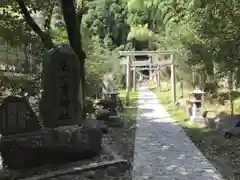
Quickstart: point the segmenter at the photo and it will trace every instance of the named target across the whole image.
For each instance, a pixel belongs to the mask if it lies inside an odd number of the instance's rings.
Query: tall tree
[[[120,0],[95,0],[90,3],[88,3],[88,10],[83,20],[84,25],[88,27],[93,35],[98,36],[103,40],[106,38],[110,39],[111,42],[114,47],[119,46],[126,43],[127,36],[129,31],[130,27],[127,23],[128,12],[126,7],[126,3],[125,3]]]

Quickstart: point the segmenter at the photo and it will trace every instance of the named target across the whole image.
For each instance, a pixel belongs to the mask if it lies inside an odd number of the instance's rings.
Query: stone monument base
[[[56,163],[73,160],[77,160],[81,159],[88,158],[98,155],[100,153],[102,146],[102,133],[100,129],[91,127],[81,126],[83,127],[75,126],[65,126],[48,130],[18,135],[12,136],[2,137],[0,145],[0,151],[2,155],[3,161],[8,167],[15,168],[21,168],[45,164],[48,163]]]

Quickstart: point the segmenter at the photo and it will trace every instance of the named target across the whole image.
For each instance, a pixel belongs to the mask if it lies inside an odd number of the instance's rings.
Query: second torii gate
[[[136,91],[136,68],[143,68],[143,66],[147,66],[149,67],[144,67],[144,70],[149,70],[149,75],[151,78],[152,74],[153,69],[157,70],[156,78],[157,84],[157,90],[160,91],[160,67],[171,65],[171,80],[172,100],[175,105],[176,99],[176,77],[175,73],[174,56],[174,52],[172,51],[119,51],[119,55],[121,56],[125,56],[126,58],[121,61],[121,64],[126,66],[126,88],[127,92],[130,92],[131,90]],[[143,60],[139,61],[135,59],[135,56],[148,56],[149,60]],[[153,60],[153,56],[158,56],[158,59],[164,59],[162,60]],[[131,80],[132,82],[132,87],[131,84]]]

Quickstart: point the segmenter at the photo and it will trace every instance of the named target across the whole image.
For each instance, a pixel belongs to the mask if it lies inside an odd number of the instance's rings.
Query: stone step
[[[119,120],[120,121],[106,121],[105,123],[110,127],[121,127],[125,124],[123,122]]]
[[[96,163],[92,163],[84,166],[78,167],[73,167],[68,169],[64,169],[56,171],[49,172],[43,175],[38,175],[23,179],[20,180],[40,180],[47,179],[55,177],[57,177],[68,174],[77,174],[81,173],[85,171],[94,170],[100,169],[107,168],[107,171],[113,170],[117,172],[121,169],[121,171],[125,171],[129,168],[129,164],[128,161],[121,159],[119,160],[107,161]],[[108,169],[109,166],[117,167],[117,171],[116,169]]]

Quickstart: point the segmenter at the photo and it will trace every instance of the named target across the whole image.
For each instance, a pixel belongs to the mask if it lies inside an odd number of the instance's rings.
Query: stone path
[[[206,180],[223,180],[222,176],[216,172],[216,170],[201,153],[191,141],[180,126],[176,124],[174,124],[172,119],[159,102],[154,94],[145,87],[141,87],[139,95],[139,104],[136,135],[134,155],[133,170],[132,175],[134,180]]]

